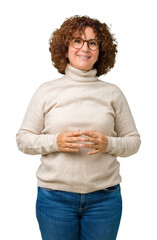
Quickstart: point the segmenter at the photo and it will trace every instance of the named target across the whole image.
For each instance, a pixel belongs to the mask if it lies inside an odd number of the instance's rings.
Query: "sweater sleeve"
[[[113,103],[113,107],[115,112],[115,129],[114,129],[117,135],[116,137],[108,136],[108,145],[106,151],[106,153],[114,155],[114,156],[127,157],[136,153],[139,149],[141,143],[140,136],[136,128],[134,120],[132,115],[127,101],[124,95],[121,90],[117,87],[116,86],[114,93]]]
[[[44,96],[42,84],[36,91],[33,96],[29,104],[27,109],[21,126],[16,135],[16,141],[18,149],[24,153],[33,155],[42,154],[42,155],[50,153],[59,151],[57,144],[57,137],[59,133],[52,135],[54,134],[43,134],[42,131],[44,128]]]

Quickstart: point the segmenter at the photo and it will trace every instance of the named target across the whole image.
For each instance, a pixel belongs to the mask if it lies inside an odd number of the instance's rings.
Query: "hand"
[[[74,143],[72,142],[79,141],[83,141],[83,139],[84,138],[80,137],[83,133],[79,130],[77,131],[72,131],[60,133],[57,137],[57,143],[59,151],[72,152],[78,152],[79,150],[78,146],[79,147],[82,147],[82,144],[80,143]]]
[[[84,141],[87,142],[92,142],[95,144],[83,144],[83,147],[95,149],[96,150],[88,152],[88,155],[92,155],[98,153],[105,152],[108,145],[108,137],[100,133],[95,131],[85,130],[83,132],[84,135],[90,136],[87,138],[84,137]]]

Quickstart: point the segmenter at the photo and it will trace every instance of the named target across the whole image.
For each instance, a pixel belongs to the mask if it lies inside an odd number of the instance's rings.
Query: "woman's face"
[[[67,56],[69,60],[70,65],[80,70],[83,70],[88,71],[92,69],[93,69],[93,65],[94,65],[98,58],[99,52],[99,48],[95,50],[90,50],[92,49],[88,48],[87,42],[84,42],[84,44],[81,48],[77,49],[75,48],[71,45],[69,45],[68,50]],[[81,37],[84,41],[85,40],[95,39],[95,35],[92,28],[90,27],[86,27],[84,34],[81,36],[79,36],[80,39]],[[76,37],[78,38],[78,36]]]

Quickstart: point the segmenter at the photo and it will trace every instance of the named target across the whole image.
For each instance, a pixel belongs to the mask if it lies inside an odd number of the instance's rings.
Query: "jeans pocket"
[[[105,192],[106,192],[110,193],[118,191],[120,188],[120,184],[118,184],[104,189],[101,189]]]

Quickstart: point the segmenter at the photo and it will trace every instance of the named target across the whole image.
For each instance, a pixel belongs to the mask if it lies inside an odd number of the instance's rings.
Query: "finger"
[[[89,130],[91,131],[87,130],[84,130],[83,134],[84,132],[84,136],[85,135],[93,137],[98,137],[98,134],[100,133],[93,131]]]
[[[75,147],[79,148],[77,147],[82,147],[83,145],[84,144],[76,143],[65,143],[64,146],[71,148],[77,148]]]
[[[91,138],[87,137],[89,138],[84,138],[84,142],[89,142],[98,143],[98,140],[94,139],[96,138]]]
[[[67,142],[81,141],[84,141],[84,138],[82,137],[68,137]]]
[[[97,150],[89,152],[88,151],[88,155],[93,155],[97,153],[99,153],[99,151]]]
[[[83,144],[82,147],[95,149],[96,145],[94,144]]]
[[[81,149],[71,148],[64,148],[63,151],[68,152],[77,152]]]
[[[72,131],[67,133],[67,136],[79,136],[83,134],[83,131],[77,130],[79,131]]]

